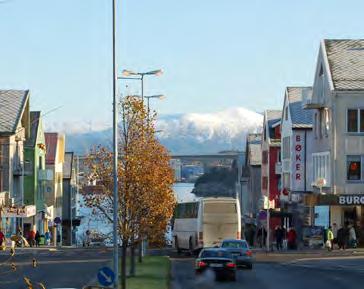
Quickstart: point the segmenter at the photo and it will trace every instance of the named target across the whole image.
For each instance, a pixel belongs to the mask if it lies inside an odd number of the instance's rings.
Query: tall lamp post
[[[113,197],[114,201],[113,212],[113,261],[113,267],[115,276],[114,287],[115,289],[119,288],[119,283],[118,246],[118,208],[119,210],[118,201],[118,152],[117,148],[118,144],[118,139],[117,135],[118,131],[117,122],[117,97],[116,84],[117,80],[116,57],[116,0],[112,0],[112,56],[113,78],[112,86],[113,94]]]

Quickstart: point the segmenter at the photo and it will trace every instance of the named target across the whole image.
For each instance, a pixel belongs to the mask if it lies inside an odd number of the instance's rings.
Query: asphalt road
[[[265,289],[320,289],[324,288],[337,289],[360,289],[364,288],[364,257],[346,259],[337,258],[294,261],[282,263],[256,263],[253,270],[239,270],[237,276],[237,282],[216,282],[213,275],[197,278],[194,273],[194,261],[192,258],[184,259],[172,259],[172,289],[205,289],[209,288],[224,289],[244,288]]]
[[[27,277],[35,284],[34,289],[40,288],[37,283],[43,283],[47,289],[58,288],[81,288],[86,285],[97,285],[96,277],[98,269],[110,263],[111,257],[111,251],[103,249],[67,249],[54,251],[44,250],[29,251],[31,250],[17,251],[15,256],[10,259],[9,252],[0,252],[0,289],[22,289],[27,288],[22,278]],[[32,264],[33,257],[37,260],[37,267],[33,269]],[[11,269],[11,262],[17,266],[15,273]]]

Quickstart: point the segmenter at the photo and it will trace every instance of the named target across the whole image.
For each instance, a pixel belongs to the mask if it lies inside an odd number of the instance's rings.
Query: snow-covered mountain
[[[160,115],[157,125],[158,135],[161,142],[174,154],[214,153],[225,150],[244,150],[246,135],[250,132],[256,132],[261,130],[262,124],[262,115],[241,107],[237,107],[212,113],[194,113],[167,115]],[[66,142],[68,150],[83,154],[94,145],[100,144],[107,145],[111,145],[111,129],[95,131],[89,130],[84,133],[76,132],[67,134]]]

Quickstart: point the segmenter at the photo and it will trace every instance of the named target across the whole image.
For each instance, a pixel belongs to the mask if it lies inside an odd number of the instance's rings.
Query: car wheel
[[[236,280],[236,274],[235,273],[231,275],[230,280],[235,282]]]

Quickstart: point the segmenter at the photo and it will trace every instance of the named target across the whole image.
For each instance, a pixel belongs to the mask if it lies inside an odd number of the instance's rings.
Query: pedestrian
[[[284,233],[281,227],[282,226],[276,226],[275,232],[275,236],[276,242],[277,251],[281,251],[283,248],[283,237]]]
[[[5,243],[5,237],[1,229],[0,230],[0,250],[3,250]]]
[[[349,230],[350,230],[349,226],[349,222],[345,222],[344,231],[344,238],[345,246],[347,249],[350,244],[349,243]]]
[[[40,243],[40,234],[38,230],[37,231],[35,235],[35,241],[36,247],[39,247]]]
[[[345,250],[346,246],[345,237],[345,232],[344,228],[340,227],[342,228],[338,229],[337,234],[337,240],[338,248],[341,250]]]
[[[332,231],[332,227],[330,225],[327,230],[327,245],[328,251],[332,251],[333,249],[334,235]]]
[[[33,228],[29,233],[28,236],[29,242],[31,247],[33,247],[35,244],[35,236],[36,234]]]
[[[49,231],[46,231],[45,234],[45,243],[48,247],[50,244],[50,235]]]
[[[349,231],[349,243],[351,248],[356,248],[357,246],[357,240],[356,233],[355,229],[353,225],[351,225]]]
[[[292,226],[288,232],[287,237],[287,245],[289,250],[295,250],[297,248],[296,244],[297,234],[294,228]]]
[[[16,245],[19,247],[23,247],[25,245],[25,241],[26,241],[23,236],[23,232],[21,227],[19,226],[17,230],[16,237],[17,235]]]
[[[333,243],[334,245],[338,243],[337,240],[338,227],[336,223],[333,223],[332,230],[334,238]],[[333,247],[334,249],[334,246]]]

